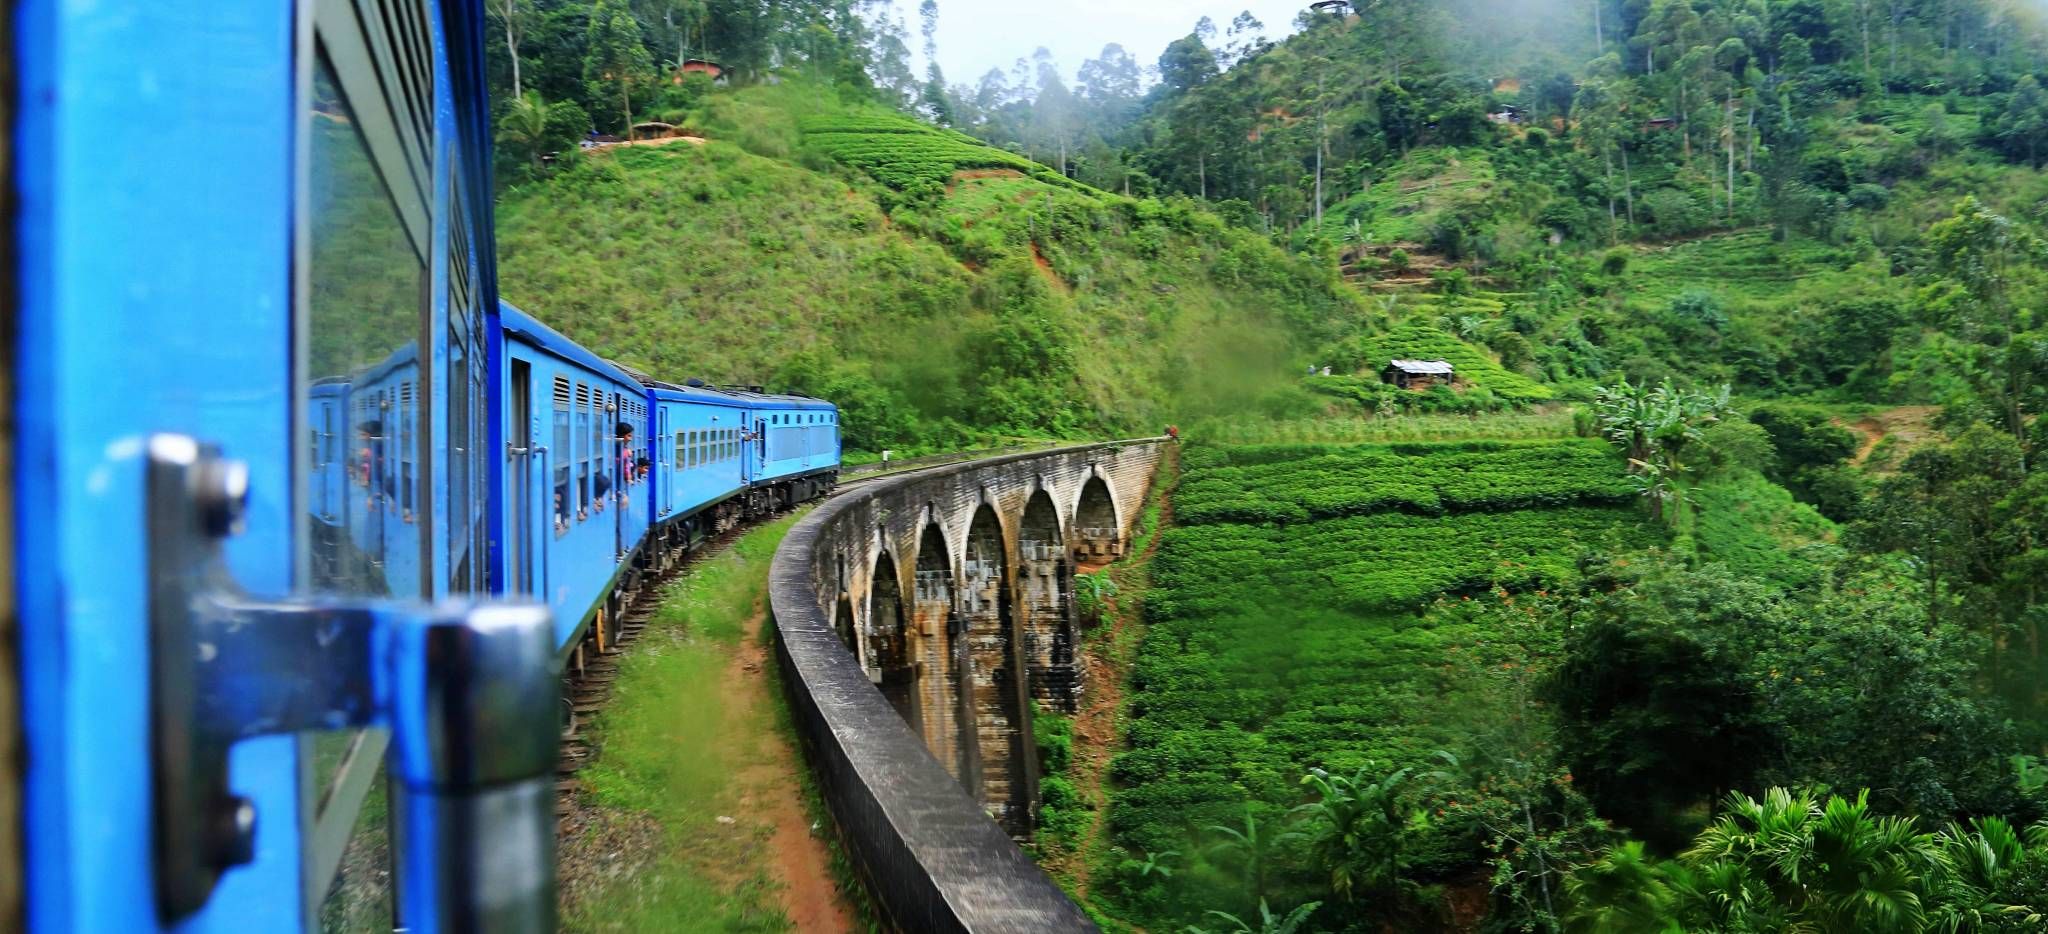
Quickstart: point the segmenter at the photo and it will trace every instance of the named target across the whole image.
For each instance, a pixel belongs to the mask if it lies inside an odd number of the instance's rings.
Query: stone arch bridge
[[[1033,826],[1039,774],[1029,717],[1033,703],[1070,712],[1087,689],[1075,651],[1078,641],[1072,603],[1072,575],[1123,553],[1164,444],[1153,438],[1002,457],[881,478],[839,494],[790,531],[775,557],[770,588],[780,656],[800,731],[847,843],[893,923],[902,929],[1045,930],[1090,927],[1084,917],[1015,845]]]

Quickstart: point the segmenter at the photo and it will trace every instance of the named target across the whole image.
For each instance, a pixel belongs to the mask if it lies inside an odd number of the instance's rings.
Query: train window
[[[414,452],[416,395],[412,381],[402,381],[399,387],[399,411],[400,437],[398,449],[398,465],[399,481],[397,487],[401,521],[410,524],[415,520],[414,484],[415,476]]]
[[[590,468],[588,454],[588,439],[590,432],[590,414],[589,409],[590,391],[588,385],[580,382],[576,384],[575,437],[569,456],[576,461],[577,504],[577,518],[579,522],[587,518],[590,502]]]
[[[298,525],[297,587],[309,592],[357,597],[431,598],[437,586],[428,560],[429,523],[403,521],[423,512],[429,460],[425,453],[427,367],[422,366],[432,329],[428,210],[388,107],[370,67],[338,71],[333,62],[363,60],[328,49],[361,50],[363,37],[329,35],[324,24],[302,55],[297,191],[293,236],[295,417],[319,429],[293,432]],[[360,928],[388,922],[389,891],[376,880],[389,878],[383,804],[381,778],[385,736],[377,730],[316,733],[304,743],[308,837],[324,841],[305,855],[315,895],[324,895],[339,865],[359,866],[330,905],[347,903],[345,925]],[[397,11],[396,17],[425,37],[423,6]]]
[[[469,456],[473,426],[470,411],[467,335],[467,311],[451,297],[450,306],[448,381],[448,506],[450,561],[450,593],[462,593],[469,589],[468,569],[471,514]]]
[[[573,402],[570,382],[565,378],[557,376],[553,383],[553,450],[549,453],[553,463],[553,498],[557,536],[567,532],[571,516],[571,472],[570,459],[572,450],[571,415]]]
[[[681,466],[680,458],[684,450],[684,433],[679,431],[674,436],[670,443],[669,461],[673,469],[680,470]]]

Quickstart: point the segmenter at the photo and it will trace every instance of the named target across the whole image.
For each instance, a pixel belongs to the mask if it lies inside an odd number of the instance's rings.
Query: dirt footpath
[[[778,898],[794,930],[802,932],[854,932],[854,915],[839,893],[824,840],[806,812],[797,776],[804,765],[785,732],[773,726],[768,668],[774,664],[770,647],[761,639],[766,612],[758,605],[744,636],[722,676],[725,696],[733,700],[728,710],[728,723],[770,727],[752,730],[753,753],[737,776],[741,804],[734,819],[752,824],[768,833],[771,875],[778,884]]]

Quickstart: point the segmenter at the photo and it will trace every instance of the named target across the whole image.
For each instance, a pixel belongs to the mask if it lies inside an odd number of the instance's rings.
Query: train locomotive
[[[205,4],[15,0],[0,21],[0,178],[0,341],[10,364],[0,375],[0,458],[10,476],[0,493],[0,883],[0,931],[199,931],[349,929],[536,931],[552,929],[555,767],[562,677],[617,640],[620,610],[682,555],[725,530],[830,492],[840,466],[839,412],[826,400],[654,378],[603,359],[498,297],[495,268],[485,14],[478,0],[218,0]],[[97,136],[149,113],[147,145]]]

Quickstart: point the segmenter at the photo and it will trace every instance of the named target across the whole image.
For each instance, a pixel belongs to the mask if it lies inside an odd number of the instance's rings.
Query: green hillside
[[[795,84],[716,95],[702,114],[710,142],[622,147],[583,157],[553,177],[509,190],[499,208],[503,294],[595,350],[651,372],[817,392],[848,408],[849,439],[855,447],[943,445],[973,434],[1080,436],[1157,431],[1168,422],[1241,409],[1284,385],[1288,360],[1360,325],[1367,305],[1328,268],[1225,223],[1186,200],[1130,199],[1067,182],[1029,160],[877,110],[848,106]]]

